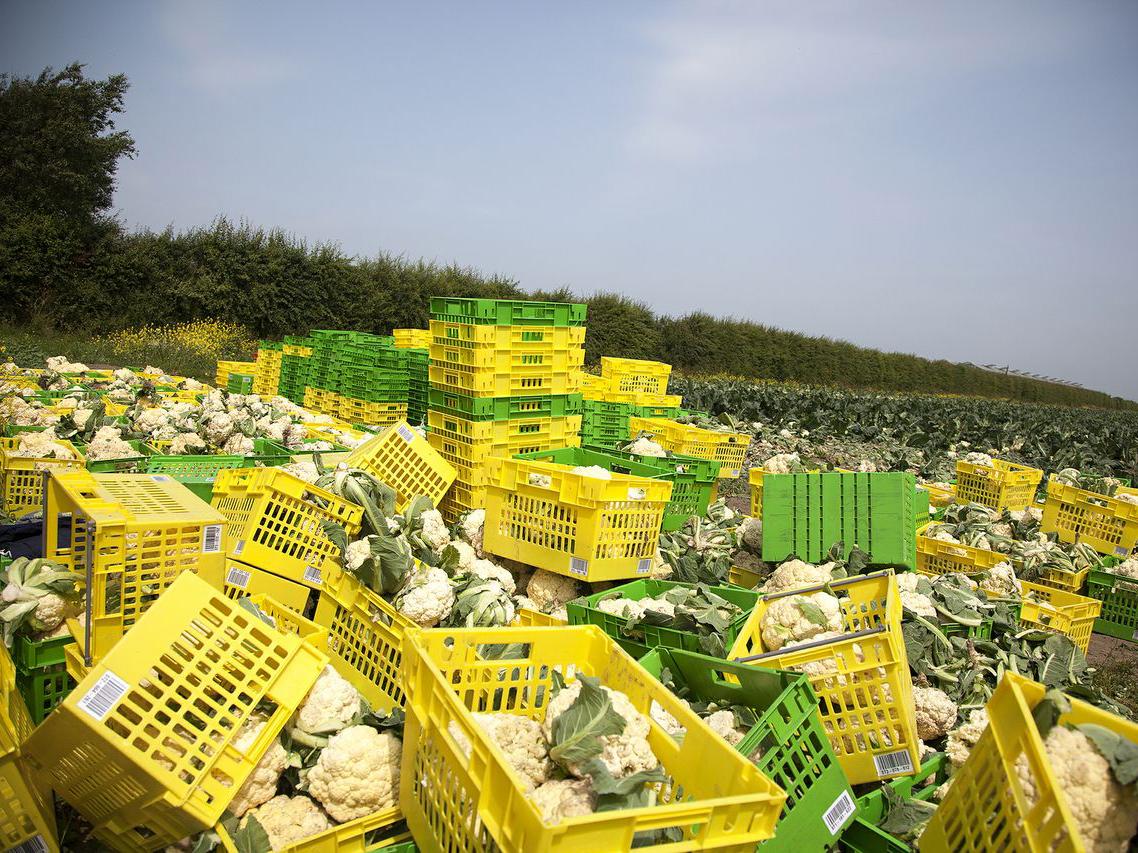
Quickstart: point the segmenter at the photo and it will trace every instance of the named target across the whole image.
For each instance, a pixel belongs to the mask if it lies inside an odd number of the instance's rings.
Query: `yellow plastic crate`
[[[215,377],[215,386],[225,389],[230,373],[256,374],[256,362],[234,361],[218,361]]]
[[[332,392],[312,387],[307,387],[304,392],[304,408],[312,412],[337,414],[338,403],[336,399],[337,395]]]
[[[1138,544],[1138,505],[1060,483],[1052,478],[1048,484],[1041,528],[1042,532],[1055,532],[1060,540],[1068,543],[1083,542],[1103,554],[1125,558]]]
[[[956,496],[956,491],[954,486],[946,489],[935,486],[931,483],[919,483],[917,487],[923,489],[929,493],[929,500],[930,506],[938,507],[945,507],[954,503]]]
[[[950,851],[1010,851],[1029,853],[1040,851],[1083,851],[1087,848],[1032,717],[1032,710],[1043,698],[1047,688],[1013,673],[1006,673],[986,706],[990,723],[964,763],[954,774],[952,784],[921,836],[919,846],[922,853],[946,853]],[[1059,718],[1058,724],[1094,724],[1109,729],[1134,742],[1138,742],[1138,725],[1071,697],[1071,710]],[[1022,756],[1027,760],[1035,783],[1035,802],[1030,804],[1015,767]]]
[[[538,353],[556,350],[583,349],[585,339],[585,327],[490,325],[471,324],[434,320],[430,321],[428,347],[435,345],[468,349],[511,351]]]
[[[282,355],[286,355],[306,357],[310,357],[313,351],[311,347],[288,344],[284,344],[281,351]]]
[[[751,436],[742,433],[720,432],[703,429],[664,419],[630,417],[630,437],[642,432],[652,434],[653,440],[672,452],[721,462],[719,479],[735,479],[742,473],[745,452],[751,441]]]
[[[608,380],[610,389],[617,392],[634,393],[665,394],[672,369],[671,365],[654,361],[607,357],[602,357],[600,361],[601,369],[601,376]]]
[[[395,826],[404,818],[399,808],[392,808],[337,825],[330,829],[290,844],[274,849],[274,853],[372,853],[390,848],[410,840],[411,834]],[[236,846],[226,830],[219,824],[216,828],[222,847],[228,853],[243,853],[242,849]],[[383,835],[378,840],[374,840],[377,833]]]
[[[917,559],[917,570],[928,575],[939,575],[953,573],[976,574],[987,570],[1002,562],[1010,562],[1010,556],[999,552],[981,549],[970,546],[937,540],[918,531],[916,539]]]
[[[447,523],[453,523],[468,511],[485,508],[487,491],[486,486],[468,486],[457,479],[451,488],[440,502],[438,508]]]
[[[183,574],[27,740],[25,755],[33,770],[93,825],[96,837],[116,850],[159,850],[214,824],[303,699],[329,660],[320,650],[297,635],[278,631],[192,574]],[[272,706],[265,729],[244,754],[232,746],[239,729],[253,712]]]
[[[754,570],[743,567],[735,566],[730,566],[728,574],[728,582],[733,585],[748,589],[753,589],[761,583],[762,579],[761,575]]]
[[[896,579],[892,570],[763,597],[748,617],[727,658],[776,669],[788,669],[814,662],[829,662],[837,673],[820,675],[809,679],[819,702],[819,717],[850,783],[868,783],[887,778],[913,774],[920,766],[911,678],[901,628],[902,609]],[[774,601],[794,595],[803,595],[830,590],[841,599],[843,638],[802,645],[792,649],[767,652],[761,640],[761,619]]]
[[[314,619],[317,624],[328,629],[326,652],[341,664],[336,667],[357,689],[373,707],[385,709],[404,706],[405,698],[401,683],[402,639],[407,630],[418,627],[379,595],[373,592],[348,573],[343,573],[336,580],[326,583],[320,592]]]
[[[682,406],[682,395],[661,394],[644,392],[625,392],[610,390],[605,390],[601,399],[605,402],[629,404],[639,407],[649,407],[665,409],[674,409]]]
[[[752,763],[712,732],[693,712],[595,626],[582,626],[418,631],[407,634],[404,643],[405,688],[408,696],[400,801],[410,829],[422,849],[460,851],[523,850],[527,853],[629,850],[636,832],[672,827],[681,831],[683,840],[662,846],[671,851],[720,849],[753,850],[757,843],[772,836],[786,795]],[[648,741],[674,785],[658,787],[658,806],[600,812],[547,826],[482,728],[475,723],[471,712],[491,709],[543,720],[555,672],[596,676],[607,686],[622,691],[639,711],[647,715],[655,701],[687,729],[679,743],[653,722]],[[499,643],[522,644],[517,660],[486,660],[479,655],[480,646]],[[460,731],[472,748],[468,759],[451,730]]]
[[[0,757],[17,751],[34,729],[34,725],[24,700],[16,687],[16,667],[5,644],[0,643]]]
[[[260,594],[266,594],[282,605],[298,612],[304,612],[310,592],[309,587],[228,557],[221,566],[212,566],[206,571],[199,570],[198,575],[216,589],[221,590],[227,598],[234,599]]]
[[[538,611],[526,608],[519,608],[516,613],[515,619],[512,625],[523,627],[563,627],[567,625],[566,621],[558,619],[551,615]]]
[[[1036,600],[1023,600],[1019,619],[1023,625],[1048,630],[1067,635],[1083,653],[1087,651],[1095,620],[1101,613],[1102,601],[1042,584],[1021,581],[1024,595],[1033,594]]]
[[[363,509],[324,489],[308,483],[278,468],[226,469],[218,471],[213,490],[212,504],[229,522],[228,556],[304,585],[319,588],[324,580],[339,573],[340,549],[323,533],[322,522],[332,521],[344,527],[350,539],[359,532]]]
[[[45,472],[84,469],[86,464],[85,456],[70,441],[62,440],[56,442],[75,452],[75,460],[46,459],[15,456],[14,452],[18,449],[20,436],[9,438],[0,437],[0,479],[2,483],[2,507],[9,515],[16,516],[43,509],[43,487]]]
[[[431,387],[447,392],[476,397],[496,397],[575,394],[580,391],[582,373],[579,368],[558,362],[550,363],[516,364],[507,369],[479,368],[456,364],[446,364],[433,358],[427,370]]]
[[[664,511],[671,496],[672,482],[614,473],[609,480],[574,474],[568,465],[492,457],[487,461],[488,481],[483,549],[492,554],[591,582],[648,575],[655,555]]]
[[[581,392],[585,400],[602,401],[606,399],[606,393],[611,390],[609,381],[603,377],[594,374],[586,373],[582,374]]]
[[[958,460],[956,464],[956,496],[959,501],[965,503],[975,502],[994,509],[1023,510],[1033,503],[1036,490],[1043,477],[1041,470],[1019,465],[995,458],[991,467]]]
[[[0,850],[20,850],[20,845],[27,844],[26,851],[47,851],[55,853],[59,850],[53,804],[51,793],[44,784],[29,773],[20,755],[23,745],[34,729],[34,724],[24,699],[16,685],[16,667],[6,647],[0,642]]]
[[[372,402],[340,396],[336,412],[340,418],[352,423],[358,423],[373,426],[388,426],[407,419],[408,403]]]
[[[227,519],[170,476],[145,474],[92,474],[84,470],[52,474],[47,485],[43,556],[61,563],[86,580],[89,572],[86,627],[71,619],[68,625],[86,662],[99,660],[123,637],[155,601],[182,573],[214,569],[224,565]]]
[[[255,375],[253,387],[253,392],[262,397],[269,398],[277,394],[278,390],[282,355],[281,350],[270,350],[260,349],[257,354]]]
[[[490,456],[512,456],[516,454],[559,447],[579,446],[582,417],[578,415],[555,418],[518,419],[503,421],[468,421],[435,411],[428,411],[428,442],[449,463],[456,466],[482,466]]]
[[[437,504],[455,479],[455,469],[430,446],[426,438],[406,423],[401,421],[389,427],[353,450],[347,458],[348,465],[366,471],[396,491],[396,509],[401,512],[410,501],[419,496],[426,496]]]
[[[431,338],[431,332],[429,329],[408,328],[404,329],[394,329],[392,333],[396,348],[407,349],[425,349],[430,346]]]

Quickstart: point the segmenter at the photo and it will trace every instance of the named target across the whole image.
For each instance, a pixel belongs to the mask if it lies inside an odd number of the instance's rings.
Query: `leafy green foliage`
[[[622,734],[626,725],[625,719],[613,708],[609,694],[601,687],[599,679],[579,674],[577,678],[581,685],[580,692],[574,700],[553,722],[551,729],[550,758],[563,768],[588,761],[601,753],[603,747],[600,738],[605,736]]]

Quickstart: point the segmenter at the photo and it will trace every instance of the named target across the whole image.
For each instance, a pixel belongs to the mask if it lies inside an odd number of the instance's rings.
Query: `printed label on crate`
[[[639,561],[637,567],[637,574],[649,574],[653,562],[651,558],[644,558]]]
[[[570,560],[569,569],[570,573],[583,577],[587,577],[588,573],[588,561],[577,557],[571,557]]]
[[[411,443],[415,437],[415,432],[409,427],[401,425],[397,429],[398,434],[408,443]]]
[[[731,477],[738,477],[740,474],[740,470],[738,469],[731,469],[729,473]]]
[[[228,585],[235,586],[245,590],[251,577],[251,573],[248,571],[241,570],[231,566],[228,570],[225,582]]]
[[[169,477],[164,475],[152,475],[152,480],[155,482],[167,482],[169,479]]]
[[[213,525],[207,525],[203,527],[202,538],[202,545],[201,549],[203,553],[218,553],[221,551],[222,535],[222,526],[218,524]]]
[[[831,835],[835,835],[840,831],[848,817],[855,812],[855,803],[849,791],[843,791],[828,809],[823,813],[823,820]]]
[[[1115,550],[1116,556],[1125,558],[1129,552],[1124,548],[1115,546]]]
[[[50,849],[43,836],[37,834],[18,845],[8,849],[8,853],[47,853]]]
[[[1133,634],[1131,639],[1135,641],[1138,641],[1138,630],[1135,630]]]
[[[244,549],[245,544],[245,540],[242,539],[237,541],[234,546],[233,550],[234,556],[240,556]]]
[[[902,750],[873,756],[875,771],[879,777],[884,777],[902,774],[909,774],[915,772],[908,750]]]
[[[322,575],[320,569],[312,566],[306,566],[303,577],[307,582],[319,585],[322,583]]]
[[[95,684],[78,702],[79,708],[97,721],[102,721],[107,714],[111,711],[129,688],[129,684],[110,671],[106,671],[100,676]]]

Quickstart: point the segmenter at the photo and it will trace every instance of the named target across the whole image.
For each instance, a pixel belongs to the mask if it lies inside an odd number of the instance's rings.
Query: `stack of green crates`
[[[582,421],[582,443],[606,447],[615,447],[625,444],[629,441],[629,418],[634,417],[663,418],[671,419],[680,417],[684,411],[678,407],[665,407],[619,402],[612,402],[595,399],[586,399],[584,403],[584,413]]]
[[[425,423],[428,406],[429,390],[429,349],[412,348],[400,350],[404,355],[407,365],[409,387],[407,401],[408,405],[407,420],[413,424]]]
[[[834,543],[843,542],[847,556],[855,545],[869,553],[872,564],[916,568],[916,491],[914,474],[888,472],[884,473],[844,473],[766,474],[763,479],[763,561],[770,563],[780,562],[792,554],[807,562],[821,563]]]
[[[580,304],[481,299],[434,298],[431,302],[427,428],[430,445],[457,470],[457,479],[439,507],[449,522],[470,510],[484,507],[487,489],[487,462],[488,458],[579,444],[582,404],[580,390],[586,307]]]
[[[303,405],[305,391],[308,383],[309,365],[314,341],[308,337],[287,336],[283,338],[280,377],[278,387],[279,394],[299,405]]]
[[[17,686],[27,705],[33,722],[37,725],[75,688],[75,680],[67,673],[64,656],[64,647],[75,641],[68,632],[62,636],[36,641],[20,635],[15,638],[12,651],[15,660]]]

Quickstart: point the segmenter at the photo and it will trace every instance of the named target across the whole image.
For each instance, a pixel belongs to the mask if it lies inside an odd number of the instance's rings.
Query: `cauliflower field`
[[[141,849],[273,851],[338,849],[334,837],[352,837],[360,850],[440,849],[420,810],[423,788],[443,784],[466,818],[450,831],[494,834],[488,801],[467,802],[450,761],[486,754],[505,772],[531,827],[566,831],[713,796],[675,774],[686,738],[713,737],[750,771],[747,806],[772,810],[772,849],[862,849],[868,828],[914,847],[928,827],[935,836],[965,802],[972,768],[995,748],[987,709],[1010,672],[1048,689],[1032,718],[1040,759],[1010,761],[1003,780],[1030,809],[1057,782],[1065,829],[1081,849],[1126,851],[1138,832],[1138,731],[1133,678],[1102,678],[1105,665],[1138,658],[1125,638],[1076,631],[1065,621],[1074,601],[1097,608],[1087,579],[1108,578],[1113,596],[1138,598],[1138,551],[1108,554],[1085,541],[1065,542],[1044,520],[1049,480],[1084,494],[1090,505],[1126,514],[1138,493],[1138,414],[969,399],[861,394],[760,383],[673,377],[667,390],[684,396],[677,422],[704,432],[747,437],[741,477],[719,479],[704,512],[652,531],[654,547],[625,577],[591,583],[568,562],[514,560],[493,544],[502,538],[501,506],[489,502],[454,513],[421,494],[402,498],[402,470],[387,480],[362,462],[373,443],[401,428],[410,446],[427,445],[425,424],[364,425],[311,411],[282,396],[232,393],[154,368],[97,370],[59,356],[42,368],[0,367],[0,421],[5,431],[0,477],[30,465],[41,475],[59,464],[101,473],[154,476],[153,460],[230,458],[234,470],[270,468],[295,487],[303,506],[327,511],[334,498],[355,512],[304,527],[334,552],[307,583],[282,571],[280,563],[245,564],[232,518],[218,545],[228,559],[223,592],[274,631],[281,626],[251,595],[285,579],[300,598],[295,613],[332,633],[321,645],[330,659],[283,718],[268,702],[240,721],[227,745],[256,759],[248,775],[225,791],[226,804],[216,824],[143,843]],[[909,533],[918,548],[958,548],[975,562],[968,571],[874,562],[871,542],[835,542],[823,559],[763,555],[763,519],[752,515],[747,471],[760,467],[767,477],[808,472],[909,473],[920,488],[952,493],[960,462],[994,470],[1000,460],[1041,470],[1038,492],[1020,509],[944,500]],[[82,569],[65,556],[30,553],[0,563],[4,636],[16,690],[30,703],[43,671],[21,660],[52,643],[81,643],[93,608]],[[636,677],[611,684],[581,668],[532,666],[541,684],[505,689],[532,650],[503,629],[569,631],[586,624],[601,626],[611,656],[674,652],[673,666],[636,668]],[[470,641],[473,659],[438,673],[459,702],[426,716],[414,699],[374,705],[377,658],[402,679],[401,659],[427,632],[487,629],[486,640]],[[778,692],[731,702],[697,674],[738,659],[815,698],[818,706],[788,739],[770,734],[771,719],[789,718]],[[46,849],[125,849],[99,815],[60,800]],[[590,495],[630,469],[600,462],[527,475],[517,487],[535,495],[573,483]],[[621,849],[690,842],[687,850],[737,845],[729,835],[696,840],[689,826],[655,824],[629,834]],[[682,460],[659,435],[643,432],[600,450],[657,463]],[[4,525],[54,523],[40,502],[18,503],[5,492]],[[101,663],[67,661],[74,701],[92,690]],[[565,503],[530,517],[533,527],[562,530],[577,504]],[[782,773],[796,762],[829,769],[797,787]],[[810,784],[830,786],[827,807],[805,814]],[[640,506],[648,491],[621,482],[619,506]],[[112,570],[101,594],[113,603],[129,590]],[[872,584],[886,590],[867,618],[858,595]],[[459,691],[464,667],[480,667],[480,690]],[[35,722],[51,729],[65,717],[47,707]],[[431,735],[415,743],[403,739],[410,720]],[[921,796],[896,782],[923,772]],[[447,756],[430,753],[430,737],[447,738]],[[194,493],[210,501],[210,481],[197,478]],[[666,688],[669,711],[643,685]],[[17,746],[0,760],[22,762]],[[1104,722],[1085,724],[1082,707]],[[857,718],[858,733],[840,728]]]

